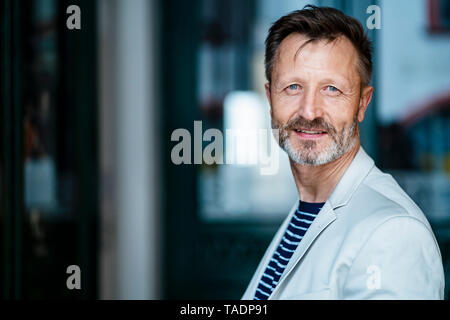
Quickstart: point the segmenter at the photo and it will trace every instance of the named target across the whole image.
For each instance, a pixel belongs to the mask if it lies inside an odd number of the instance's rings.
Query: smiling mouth
[[[328,133],[326,131],[318,130],[309,130],[299,129],[295,129],[293,130],[297,132],[298,133],[302,133],[310,135],[315,135],[324,134]]]

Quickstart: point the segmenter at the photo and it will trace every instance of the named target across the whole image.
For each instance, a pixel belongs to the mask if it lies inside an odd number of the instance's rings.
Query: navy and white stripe
[[[261,278],[255,293],[254,300],[267,300],[277,284],[290,259],[304,235],[324,204],[325,203],[309,203],[300,201],[299,206],[292,218],[275,252]]]

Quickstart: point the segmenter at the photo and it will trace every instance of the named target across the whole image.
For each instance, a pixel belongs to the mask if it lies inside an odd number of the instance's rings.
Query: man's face
[[[266,92],[271,105],[272,127],[280,130],[279,137],[280,146],[286,151],[292,160],[299,164],[314,165],[321,165],[337,159],[350,150],[359,142],[358,123],[363,120],[365,111],[371,99],[373,88],[368,86],[361,91],[360,80],[357,68],[358,55],[350,41],[346,37],[341,37],[332,42],[322,41],[311,42],[299,49],[309,38],[299,34],[291,34],[283,40],[278,49],[272,72],[272,80],[270,86],[266,84]]]

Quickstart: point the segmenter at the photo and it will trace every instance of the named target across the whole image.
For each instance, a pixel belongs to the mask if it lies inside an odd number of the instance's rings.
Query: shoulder
[[[345,214],[351,216],[354,223],[359,223],[366,220],[373,228],[390,220],[401,218],[409,220],[413,220],[422,225],[431,231],[431,228],[427,219],[423,212],[398,184],[392,176],[381,171],[376,167],[374,167],[355,192],[350,200],[344,208]]]
[[[344,206],[335,210],[336,213],[342,221],[345,226],[347,239],[358,239],[362,242],[370,237],[387,237],[386,232],[393,232],[388,234],[389,238],[401,242],[425,237],[436,246],[438,245],[431,227],[426,217],[422,211],[397,183],[391,175],[381,172],[378,168],[374,167],[357,189],[348,203]],[[394,232],[401,227],[402,232]]]
[[[443,299],[445,281],[440,250],[432,232],[425,223],[410,215],[391,215],[366,230],[366,234],[359,233],[359,242],[353,241],[356,247],[349,261],[349,269],[344,286],[345,296],[360,299]],[[376,288],[370,285],[374,275],[379,280]]]

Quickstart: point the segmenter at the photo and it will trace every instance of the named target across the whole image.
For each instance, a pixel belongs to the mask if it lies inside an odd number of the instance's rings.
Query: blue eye
[[[336,87],[332,86],[330,86],[326,87],[330,90],[329,91],[333,92],[337,92],[338,90]]]
[[[290,86],[289,84],[289,89],[292,90],[297,90],[299,86],[300,85],[295,84],[291,84]]]

